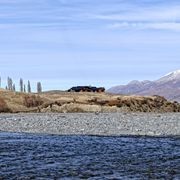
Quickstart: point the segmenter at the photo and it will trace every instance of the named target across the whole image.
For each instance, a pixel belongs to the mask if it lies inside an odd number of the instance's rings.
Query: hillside
[[[109,89],[107,92],[115,94],[137,95],[143,95],[143,96],[147,95],[151,96],[152,95],[157,95],[162,96],[166,98],[171,101],[176,101],[180,102],[180,70],[178,70],[167,74],[159,79],[154,81],[147,81],[149,80],[141,81],[131,81],[129,84],[125,85],[116,86]]]
[[[177,103],[173,103],[168,101],[164,98],[159,96],[147,96],[149,97],[135,96],[114,95],[103,93],[83,93],[85,92],[78,93],[54,91],[55,92],[36,94],[31,94],[15,92],[3,90],[0,90],[0,112],[8,112],[12,113],[25,112],[59,112],[63,113],[74,112],[180,112],[180,105]]]

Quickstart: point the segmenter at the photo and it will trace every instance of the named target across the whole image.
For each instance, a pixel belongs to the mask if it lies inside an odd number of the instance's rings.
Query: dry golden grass
[[[139,96],[133,96],[115,95],[104,93],[80,92],[81,93],[65,92],[60,92],[35,94],[21,93],[4,90],[0,90],[0,98],[4,101],[4,105],[2,102],[2,107],[6,104],[9,109],[13,112],[45,112],[50,111],[54,112],[53,107],[56,106],[56,112],[66,112],[66,108],[68,109],[67,112],[73,111],[74,112],[79,112],[82,108],[84,112],[88,112],[90,108],[91,112],[96,110],[97,109],[104,109],[108,112],[114,111],[112,112],[118,112],[122,110],[137,112],[137,111],[142,112],[180,112],[180,108],[179,104],[175,103],[168,102],[167,100],[162,97],[158,96],[149,96],[145,97]],[[92,108],[96,108],[94,110]]]
[[[24,105],[29,108],[32,107],[37,107],[43,104],[43,102],[42,98],[38,95],[26,95],[24,98]]]
[[[0,97],[0,112],[11,112],[3,98]]]

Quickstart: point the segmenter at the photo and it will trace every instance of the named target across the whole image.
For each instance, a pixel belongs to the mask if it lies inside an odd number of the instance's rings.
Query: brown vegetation
[[[114,95],[103,93],[92,93],[82,92],[78,93],[70,92],[41,93],[37,94],[25,93],[20,93],[2,90],[0,90],[1,103],[1,107],[6,107],[2,108],[1,112],[9,112],[10,109],[12,113],[13,112],[180,112],[180,105],[176,102],[171,102],[167,101],[164,97],[156,96],[149,96],[145,97],[139,96],[130,96]]]
[[[0,113],[5,112],[11,112],[7,105],[7,104],[4,99],[0,97]]]
[[[24,98],[24,105],[29,108],[30,107],[37,107],[43,104],[43,101],[41,97],[40,96],[32,95],[26,95]]]

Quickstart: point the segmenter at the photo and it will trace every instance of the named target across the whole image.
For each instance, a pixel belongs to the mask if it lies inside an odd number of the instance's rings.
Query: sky
[[[29,79],[35,92],[37,81],[42,81],[43,90],[61,89],[65,90],[77,85],[82,85],[103,86],[107,89],[113,86],[127,83],[132,80],[155,80],[168,73],[175,70],[180,69],[180,0],[0,0],[0,74],[2,81],[2,86],[5,87],[7,77],[10,76],[16,84],[16,89],[18,89],[19,79],[23,77],[25,84]]]

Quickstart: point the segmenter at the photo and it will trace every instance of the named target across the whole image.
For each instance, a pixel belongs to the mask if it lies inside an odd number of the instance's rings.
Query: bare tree
[[[8,76],[7,83],[7,89],[9,90],[13,90],[13,82],[11,78],[9,77]]]
[[[23,92],[23,80],[24,79],[20,78],[20,92]]]
[[[11,78],[10,79],[10,89],[12,92],[13,88],[13,82]]]
[[[26,93],[26,85],[24,84],[23,92]]]
[[[37,92],[40,93],[42,92],[42,87],[41,82],[38,82],[37,85]]]
[[[9,76],[7,79],[7,90],[9,90]]]
[[[7,81],[7,89],[10,90],[10,78],[8,76]]]
[[[14,83],[13,86],[13,91],[16,91],[16,88]]]
[[[28,93],[31,93],[31,87],[29,79],[28,82],[28,86],[27,87]]]

